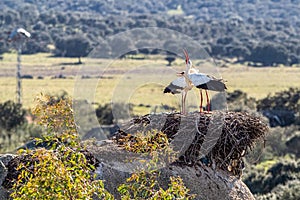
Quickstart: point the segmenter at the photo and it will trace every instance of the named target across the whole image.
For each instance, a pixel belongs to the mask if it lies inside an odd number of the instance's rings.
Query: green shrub
[[[22,155],[23,156],[30,155],[31,159],[25,163],[21,163],[17,169],[21,171],[17,181],[13,187],[13,191],[11,195],[13,199],[57,199],[92,199],[93,196],[97,196],[104,199],[114,199],[104,188],[103,182],[100,180],[94,180],[90,173],[95,168],[88,163],[84,154],[75,149],[68,147],[60,148],[57,151],[49,150],[42,148],[30,151]]]
[[[292,159],[288,158],[281,158],[278,162],[278,157],[274,163],[270,166],[269,166],[267,171],[261,170],[259,170],[256,168],[251,172],[247,174],[247,175],[244,179],[244,181],[250,189],[254,194],[265,194],[269,193],[274,190],[274,188],[278,187],[280,185],[286,185],[288,182],[300,179],[300,161],[296,161]]]
[[[114,103],[113,107],[112,108],[112,104],[108,103],[102,106],[101,104],[96,110],[96,115],[100,124],[110,125],[111,124],[115,123],[119,120],[122,119],[126,119],[128,112],[131,112],[132,110],[132,106],[131,104],[127,105],[123,103]]]
[[[248,97],[247,93],[244,92],[240,90],[235,90],[232,92],[228,92],[227,95],[226,99],[228,104],[228,109],[232,111],[238,111],[236,112],[245,111],[256,111],[256,101],[254,98],[250,97]]]
[[[42,95],[36,98],[37,104],[35,108],[34,108],[32,112],[35,116],[38,124],[46,128],[47,128],[47,134],[61,134],[63,133],[76,134],[76,126],[75,122],[73,118],[72,101],[71,99],[67,97],[59,98],[55,96],[46,95]]]
[[[261,110],[287,110],[297,112],[299,112],[300,108],[300,88],[288,88],[290,89],[279,92],[276,92],[275,95],[269,95],[265,98],[258,101],[257,109],[260,111]]]
[[[22,104],[17,104],[10,100],[0,104],[0,136],[1,134],[0,141],[0,153],[5,152],[10,152],[14,150],[26,142],[30,138],[35,137],[39,137],[41,130],[36,125],[32,124],[28,124],[25,117],[26,113],[26,110],[22,108]]]
[[[187,200],[195,198],[195,195],[189,195],[189,189],[186,188],[181,178],[179,177],[170,177],[170,182],[169,187],[165,190],[161,187],[157,180],[159,175],[158,171],[154,170],[148,173],[143,170],[141,172],[135,173],[129,178],[127,179],[127,183],[123,184],[118,187],[118,191],[120,192],[122,200],[138,199],[153,199],[151,200],[159,199],[168,200],[179,199],[183,199]]]
[[[10,100],[0,104],[0,126],[8,131],[9,131],[25,122],[25,117],[26,111],[23,109],[21,104],[17,104]]]
[[[120,136],[117,140],[117,143],[128,151],[134,152],[137,153],[150,153],[154,151],[163,149],[168,147],[169,143],[167,135],[160,131],[154,130],[152,130],[145,133],[138,133],[134,135],[128,134]]]
[[[170,181],[169,186],[166,190],[161,187],[158,181],[160,174],[158,168],[162,159],[164,160],[163,162],[169,163],[175,160],[176,156],[176,152],[173,151],[169,145],[167,135],[160,131],[152,130],[145,133],[140,132],[134,135],[122,133],[117,137],[117,143],[128,151],[129,151],[146,155],[150,155],[152,158],[149,163],[146,164],[147,169],[141,169],[131,175],[131,177],[126,180],[126,182],[118,187],[118,190],[121,195],[122,200],[137,199],[164,199],[168,200],[177,199],[192,199],[196,196],[189,194],[189,189],[185,187],[183,182],[180,177],[170,177]]]
[[[9,152],[13,151],[21,146],[29,140],[33,138],[41,137],[42,131],[42,129],[38,126],[34,124],[25,123],[15,128],[10,131],[8,131],[4,129],[0,130],[0,135],[3,137],[0,137],[0,145],[1,143],[0,149],[0,153],[3,152]],[[9,140],[7,136],[9,134],[11,135],[10,140]]]
[[[17,180],[12,189],[11,197],[15,199],[91,199],[96,196],[103,199],[113,199],[112,195],[105,191],[102,180],[95,180],[91,173],[96,167],[89,163],[79,142],[79,138],[76,132],[76,126],[73,119],[71,100],[67,98],[56,100],[50,96],[46,95],[38,98],[38,103],[33,113],[36,115],[37,122],[41,125],[47,127],[47,133],[40,139],[36,140],[40,142],[46,142],[53,145],[51,150],[47,150],[43,148],[33,150],[21,151],[20,157],[27,158],[24,162],[21,162],[17,169],[19,174]]]
[[[159,154],[154,153],[151,161],[146,165],[147,169],[142,169],[137,172],[133,173],[126,181],[126,183],[122,184],[118,187],[118,190],[121,195],[122,200],[128,200],[132,199],[141,200],[145,199],[160,200],[165,200],[182,199],[187,200],[195,198],[195,195],[189,194],[190,190],[186,188],[181,178],[179,177],[170,177],[170,182],[167,189],[163,189],[160,184],[158,180],[159,180],[160,173],[157,167]]]
[[[285,184],[283,185],[281,184],[277,186],[269,193],[261,195],[255,195],[256,199],[259,200],[279,199],[290,200],[298,200],[300,196],[300,181],[298,180],[292,180],[294,181],[289,181]]]

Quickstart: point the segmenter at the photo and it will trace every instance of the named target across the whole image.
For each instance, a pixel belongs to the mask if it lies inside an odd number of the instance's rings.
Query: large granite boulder
[[[107,190],[114,195],[116,199],[120,199],[117,187],[125,182],[128,177],[137,170],[146,167],[146,163],[151,161],[151,157],[147,154],[134,153],[124,149],[124,137],[131,138],[128,142],[134,142],[136,133],[155,129],[166,134],[171,147],[178,153],[176,158],[169,163],[164,155],[158,158],[157,168],[160,172],[159,181],[161,186],[165,188],[169,185],[169,176],[179,176],[183,179],[184,185],[192,191],[190,193],[197,195],[196,199],[255,199],[248,188],[241,180],[244,167],[243,162],[243,157],[247,154],[257,141],[263,139],[268,130],[267,124],[263,122],[259,116],[250,115],[246,113],[224,112],[216,112],[211,114],[197,113],[191,113],[186,116],[175,113],[151,115],[135,118],[129,122],[120,126],[121,130],[118,131],[113,138],[107,140],[95,141],[86,144],[88,155],[96,167],[97,178],[104,180],[104,184]],[[19,156],[9,155],[2,155],[0,158],[0,180],[2,184],[0,191],[0,199],[7,199],[7,192],[11,186],[11,182],[16,178],[16,165],[21,161],[27,162]]]
[[[226,171],[218,169],[214,169],[204,164],[199,163],[192,166],[188,166],[184,164],[175,162],[169,165],[161,166],[160,170],[160,177],[159,181],[161,186],[167,186],[169,183],[169,176],[179,176],[183,179],[185,186],[191,190],[190,193],[197,195],[196,199],[204,199],[211,200],[216,199],[235,200],[254,199],[253,195],[245,184],[237,177]],[[130,177],[131,173],[142,167],[140,160],[147,160],[147,157],[145,157],[126,151],[113,142],[109,141],[97,146],[89,147],[89,151],[100,161],[100,163],[96,170],[98,177],[103,180],[106,188],[118,199],[121,199],[117,190],[117,186],[125,182],[128,177]]]

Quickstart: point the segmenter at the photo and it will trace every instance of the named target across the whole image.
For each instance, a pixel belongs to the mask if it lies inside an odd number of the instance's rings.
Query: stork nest
[[[129,123],[123,126],[119,133],[115,136],[117,143],[120,141],[124,142],[123,138],[128,134],[132,135],[138,132],[148,131],[154,129],[162,131],[167,137],[171,145],[173,143],[175,150],[177,145],[187,144],[185,148],[180,148],[185,150],[181,153],[177,162],[186,165],[192,165],[201,163],[215,168],[217,167],[231,172],[235,175],[240,176],[244,167],[243,158],[254,146],[256,142],[264,139],[268,130],[267,123],[263,122],[262,118],[245,112],[224,112],[218,111],[210,114],[197,112],[191,113],[185,116],[178,113],[167,113],[147,115],[135,118]]]

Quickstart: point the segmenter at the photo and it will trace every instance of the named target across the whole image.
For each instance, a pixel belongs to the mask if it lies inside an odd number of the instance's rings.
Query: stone
[[[159,181],[162,186],[166,187],[169,183],[169,176],[180,176],[183,180],[185,186],[191,190],[190,193],[197,195],[196,199],[205,199],[209,200],[214,199],[222,199],[229,200],[233,199],[238,200],[242,200],[246,199],[250,200],[254,200],[254,197],[248,188],[240,179],[224,170],[218,169],[213,169],[210,167],[203,165],[191,166],[181,165],[174,163],[167,166],[162,166],[160,169],[160,177]],[[109,142],[104,142],[103,145],[96,147],[88,147],[92,153],[101,163],[96,172],[100,179],[104,180],[104,184],[107,190],[111,193],[118,199],[120,198],[117,190],[117,186],[125,182],[128,177],[132,174],[132,172],[141,167],[141,162],[138,160],[147,160],[147,157],[143,157],[137,154],[125,151],[116,144]]]
[[[0,155],[0,160],[6,167],[10,161],[18,155],[10,154],[2,154],[4,155]]]
[[[4,200],[8,199],[8,194],[6,190],[2,187],[2,184],[5,179],[7,175],[7,169],[2,161],[0,159],[0,200]]]
[[[3,181],[4,181],[6,176],[7,176],[7,169],[3,163],[4,162],[0,161],[0,185],[2,185]]]

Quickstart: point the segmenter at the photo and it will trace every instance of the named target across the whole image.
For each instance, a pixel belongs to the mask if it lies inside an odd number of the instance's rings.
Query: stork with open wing
[[[182,93],[182,107],[181,112],[186,115],[185,103],[187,92],[192,89],[193,85],[194,86],[200,89],[200,112],[202,112],[202,106],[203,100],[202,89],[204,89],[206,93],[207,103],[207,111],[210,111],[210,102],[207,90],[215,91],[219,91],[221,92],[226,90],[224,89],[228,89],[224,83],[223,79],[218,79],[212,76],[201,73],[195,68],[193,67],[192,62],[189,58],[189,56],[186,50],[184,50],[186,65],[186,70],[180,73],[176,73],[179,77],[173,81],[164,89],[164,93],[170,93],[174,94],[178,93]]]

